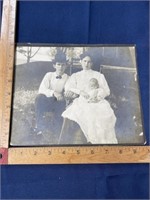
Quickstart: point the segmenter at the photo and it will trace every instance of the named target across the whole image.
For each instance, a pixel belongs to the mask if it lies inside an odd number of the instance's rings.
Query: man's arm
[[[54,91],[51,89],[51,85],[50,85],[52,74],[51,73],[47,73],[44,77],[40,85],[39,89],[39,93],[42,94],[43,94],[48,97],[52,97],[54,95]]]

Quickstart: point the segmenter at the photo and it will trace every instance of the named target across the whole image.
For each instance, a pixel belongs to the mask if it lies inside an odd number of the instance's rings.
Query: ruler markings
[[[2,84],[1,88],[2,92],[1,107],[2,112],[1,113],[1,141],[0,146],[3,147],[8,148],[9,131],[10,121],[11,104],[12,90],[12,80],[13,74],[14,54],[14,44],[15,26],[15,22],[16,4],[16,0],[4,0],[3,5],[2,23],[1,34],[1,72]]]
[[[146,146],[146,147],[141,146],[141,147],[134,146],[122,147],[113,146],[112,148],[111,146],[105,147],[95,147],[91,146],[87,147],[81,146],[79,147],[40,147],[18,148],[10,148],[9,151],[9,164],[57,164],[88,163],[138,163],[136,162],[143,163],[149,163],[150,161],[150,147]]]

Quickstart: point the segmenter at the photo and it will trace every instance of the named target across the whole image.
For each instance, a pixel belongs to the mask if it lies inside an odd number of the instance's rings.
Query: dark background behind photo
[[[149,98],[148,94],[149,88],[149,1],[117,1],[105,2],[101,1],[83,2],[76,2],[70,1],[66,2],[36,1],[19,1],[17,10],[16,42],[23,43],[58,43],[62,44],[66,43],[79,44],[136,44],[137,50],[137,58],[140,86],[143,113],[144,127],[148,145],[149,143],[148,127],[149,125]],[[1,166],[1,199],[7,199],[83,199],[149,199],[149,164],[103,164],[85,165],[51,165],[5,166]]]

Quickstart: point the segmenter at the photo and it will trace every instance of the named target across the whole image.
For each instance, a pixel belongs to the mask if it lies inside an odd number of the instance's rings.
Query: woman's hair
[[[92,62],[92,59],[93,61],[91,54],[88,52],[84,52],[84,53],[80,55],[80,58],[81,60],[86,57],[90,57]]]

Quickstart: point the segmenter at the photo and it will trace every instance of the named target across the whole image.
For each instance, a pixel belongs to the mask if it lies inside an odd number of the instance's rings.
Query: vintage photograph
[[[103,45],[79,46],[72,45],[64,46],[36,45],[17,45],[16,52],[13,92],[12,115],[10,145],[15,146],[32,146],[65,145],[109,145],[144,144],[146,141],[143,129],[141,106],[138,79],[136,57],[136,51],[135,46],[101,46]]]

